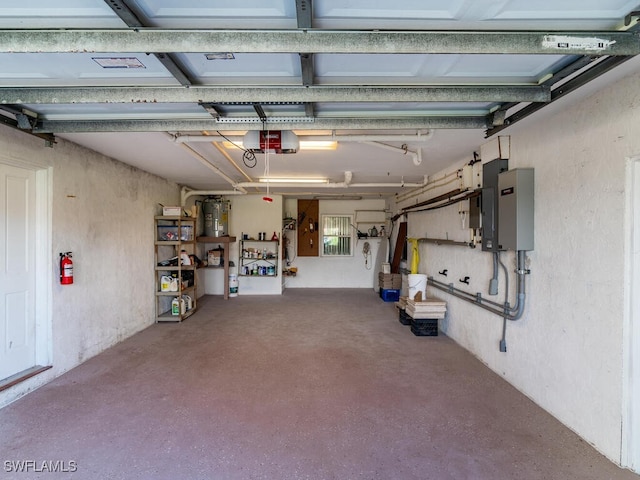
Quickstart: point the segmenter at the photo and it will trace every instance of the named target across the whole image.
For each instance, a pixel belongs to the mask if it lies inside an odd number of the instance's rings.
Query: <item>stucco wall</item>
[[[44,141],[4,127],[0,127],[0,150],[5,161],[32,163],[51,169],[51,218],[52,262],[48,269],[51,279],[51,324],[53,368],[0,394],[0,406],[12,401],[154,322],[154,276],[153,269],[154,215],[158,214],[158,204],[179,204],[179,186],[61,139],[53,148],[47,147]],[[72,250],[74,263],[74,285],[60,286],[58,279],[58,254]]]
[[[511,140],[510,168],[535,168],[535,250],[528,254],[531,272],[527,279],[527,306],[522,319],[507,326],[507,353],[498,352],[502,323],[501,318],[438,290],[429,289],[429,294],[448,300],[449,313],[442,325],[447,334],[614,461],[620,462],[623,364],[625,172],[627,157],[640,153],[640,77],[636,75],[622,80],[576,105],[565,108],[554,107],[555,113],[542,119],[531,118],[504,132]],[[475,293],[486,295],[492,272],[492,254],[461,247],[421,245],[420,272]],[[409,236],[442,236],[467,241],[470,236],[461,228],[457,205],[427,213],[409,214]],[[512,273],[515,265],[514,252],[506,252],[502,257]],[[503,301],[504,283],[501,275],[499,295],[492,300]],[[466,275],[472,277],[469,288],[457,281]],[[447,279],[437,273],[445,268],[450,272]],[[426,195],[410,201],[427,199]]]

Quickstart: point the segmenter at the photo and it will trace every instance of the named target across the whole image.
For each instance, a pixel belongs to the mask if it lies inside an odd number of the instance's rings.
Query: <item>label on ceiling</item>
[[[609,49],[612,45],[616,43],[615,40],[602,39],[593,37],[594,38],[577,37],[565,35],[544,35],[542,45],[545,48],[560,50],[582,50],[601,51]]]
[[[264,151],[271,150],[279,151],[282,150],[282,144],[281,131],[260,131],[260,149]]]

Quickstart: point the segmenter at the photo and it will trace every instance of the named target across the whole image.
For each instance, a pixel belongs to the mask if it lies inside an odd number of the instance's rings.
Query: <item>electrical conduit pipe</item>
[[[485,304],[490,303],[497,305],[493,302],[490,302],[477,295],[474,295],[434,279],[428,276],[428,284],[438,289],[476,305],[490,312],[507,319],[513,321],[519,320],[524,312],[526,294],[525,291],[525,275],[529,273],[526,268],[526,255],[525,251],[517,251],[517,274],[518,280],[516,298],[516,303],[514,307],[510,307],[507,301],[502,309],[494,308]]]

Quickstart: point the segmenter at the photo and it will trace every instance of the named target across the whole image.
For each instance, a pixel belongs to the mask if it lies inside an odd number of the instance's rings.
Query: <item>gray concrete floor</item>
[[[614,465],[447,337],[417,337],[399,322],[394,304],[382,302],[372,290],[288,290],[281,296],[206,297],[198,312],[182,324],[155,324],[0,411],[0,478],[189,479],[573,479],[640,479],[637,475]],[[6,462],[33,460],[42,470],[42,462],[75,462],[76,473],[8,473]]]

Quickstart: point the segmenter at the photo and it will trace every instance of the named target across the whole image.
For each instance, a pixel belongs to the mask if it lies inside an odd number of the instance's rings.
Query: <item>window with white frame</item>
[[[353,222],[353,215],[322,215],[322,239],[323,243],[322,256],[352,256],[353,231],[351,226]]]

